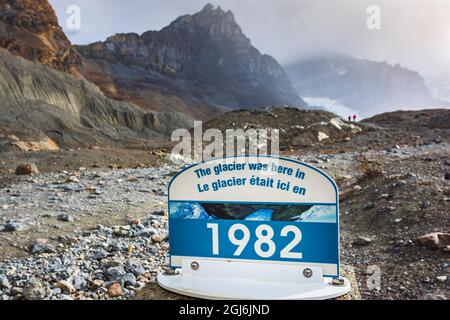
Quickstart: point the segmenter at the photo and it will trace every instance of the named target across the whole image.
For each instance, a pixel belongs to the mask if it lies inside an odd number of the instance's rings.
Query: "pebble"
[[[127,286],[135,286],[137,281],[135,275],[131,273],[128,273],[121,277],[120,281],[122,285],[122,286],[126,287]]]
[[[30,253],[35,254],[44,254],[44,253],[48,254],[55,253],[56,251],[54,248],[45,241],[41,240],[43,239],[38,239],[30,245],[29,250]]]
[[[38,175],[39,173],[39,171],[36,165],[32,163],[28,163],[30,164],[26,164],[20,165],[16,168],[15,173],[17,175]]]
[[[90,285],[91,290],[95,291],[99,288],[103,286],[104,282],[105,281],[98,279],[96,279],[91,282],[91,287]]]
[[[372,243],[372,239],[367,237],[359,236],[353,242],[354,245],[359,246],[366,246]]]
[[[375,204],[371,202],[369,202],[364,206],[364,210],[369,210],[375,208]]]
[[[41,282],[35,279],[31,279],[25,287],[23,291],[23,294],[26,300],[40,300],[44,299],[46,295],[46,291],[45,288]]]
[[[9,289],[11,286],[9,282],[8,277],[5,275],[0,275],[0,289],[6,288],[4,289]]]
[[[113,298],[118,297],[124,296],[123,295],[124,293],[120,284],[116,282],[117,283],[114,283],[109,287],[107,292],[109,296]]]
[[[108,252],[104,250],[100,250],[95,253],[94,254],[91,259],[96,260],[100,260],[105,258],[109,256],[109,253]]]
[[[447,300],[447,297],[445,295],[437,294],[426,294],[425,296],[424,294],[423,300]]]
[[[76,292],[76,290],[72,283],[69,282],[64,280],[60,280],[56,285],[56,287],[60,289],[64,292],[68,294],[72,294]]]
[[[126,272],[123,266],[119,266],[115,267],[112,267],[107,270],[107,273],[109,277],[109,280],[113,280],[112,281],[116,280],[116,281],[121,279],[126,273]]]
[[[18,222],[9,222],[4,226],[4,230],[8,232],[10,232],[23,231],[27,229],[27,227],[25,224]]]
[[[153,242],[154,243],[161,243],[163,241],[163,237],[162,236],[158,234],[154,234],[151,238],[151,239]]]
[[[71,216],[65,213],[63,213],[58,215],[57,219],[62,222],[74,222],[74,218]]]
[[[130,272],[137,277],[140,276],[144,275],[146,271],[140,263],[136,261],[127,261],[126,265],[126,269]]]
[[[395,184],[394,182],[394,187],[402,187],[407,185],[407,182],[403,180],[401,180],[397,181]]]
[[[65,181],[68,183],[78,183],[81,181],[75,176],[71,176]]]
[[[11,288],[10,292],[12,296],[13,296],[23,295],[23,289],[18,287],[15,287]]]

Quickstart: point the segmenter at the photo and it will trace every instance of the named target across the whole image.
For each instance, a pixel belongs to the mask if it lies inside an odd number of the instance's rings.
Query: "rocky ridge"
[[[306,105],[296,94],[284,70],[274,58],[260,53],[243,34],[232,13],[208,4],[199,13],[180,17],[160,31],[149,31],[142,34],[117,34],[101,42],[75,48],[84,59],[80,71],[89,80],[99,85],[108,96],[122,100],[130,100],[145,108],[153,110],[171,110],[180,111],[202,119],[211,118],[222,110],[283,104],[301,107]]]
[[[57,17],[53,9],[47,0],[0,0],[0,47],[31,61],[40,63],[62,72],[76,74],[77,65],[81,62],[77,53],[73,49],[71,44],[59,25]]]

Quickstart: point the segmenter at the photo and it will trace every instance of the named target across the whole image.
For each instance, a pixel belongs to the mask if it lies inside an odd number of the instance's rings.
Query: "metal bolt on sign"
[[[196,271],[199,270],[200,265],[199,264],[199,263],[195,261],[191,263],[191,266],[192,270]]]
[[[305,278],[311,278],[313,276],[313,272],[310,268],[306,268],[303,270],[303,274]]]

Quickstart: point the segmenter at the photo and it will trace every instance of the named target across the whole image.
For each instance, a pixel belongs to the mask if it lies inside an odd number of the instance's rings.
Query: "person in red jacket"
[[[353,121],[356,122],[357,116],[355,115],[353,115]]]

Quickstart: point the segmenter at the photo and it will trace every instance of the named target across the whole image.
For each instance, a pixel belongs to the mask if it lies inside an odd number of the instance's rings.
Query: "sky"
[[[225,10],[231,10],[246,35],[261,52],[272,55],[283,65],[310,56],[327,53],[340,53],[377,61],[387,61],[392,64],[397,63],[419,72],[425,76],[442,76],[450,73],[450,0],[210,0],[213,5],[219,5]],[[142,33],[149,30],[159,30],[181,15],[194,13],[202,9],[208,0],[50,0],[56,11],[61,25],[74,44],[85,44],[106,39],[109,35],[128,32]],[[70,17],[66,10],[72,5],[80,7],[80,29],[70,30],[67,22]],[[380,10],[380,19],[372,20],[374,11],[367,13],[368,8],[375,4]],[[380,21],[380,28],[370,29],[366,26],[368,19],[372,22]]]

